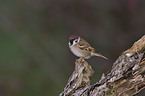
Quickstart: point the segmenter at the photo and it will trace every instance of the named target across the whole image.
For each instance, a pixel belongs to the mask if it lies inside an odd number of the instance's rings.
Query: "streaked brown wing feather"
[[[80,49],[85,50],[91,52],[95,52],[95,49],[93,47],[92,48],[90,44],[83,39],[81,39],[79,43],[80,47]],[[84,43],[84,41],[85,41],[85,42]]]

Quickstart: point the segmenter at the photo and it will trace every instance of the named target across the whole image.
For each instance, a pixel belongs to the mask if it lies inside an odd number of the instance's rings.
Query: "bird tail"
[[[95,52],[96,53],[92,53],[92,56],[96,56],[101,57],[107,60],[110,60],[108,58],[104,56],[99,53]]]

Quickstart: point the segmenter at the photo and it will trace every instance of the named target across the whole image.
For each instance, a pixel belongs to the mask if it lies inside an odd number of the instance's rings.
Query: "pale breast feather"
[[[74,46],[71,46],[70,48],[73,53],[77,56],[79,57],[83,57],[83,55],[81,51],[83,51],[79,48]]]

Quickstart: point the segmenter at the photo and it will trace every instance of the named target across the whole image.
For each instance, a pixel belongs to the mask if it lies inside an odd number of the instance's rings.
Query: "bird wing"
[[[79,47],[80,49],[85,50],[91,52],[95,52],[95,49],[93,47],[92,48],[90,44],[83,39],[81,39],[79,43],[80,46]],[[85,41],[85,42],[84,43],[84,41]]]

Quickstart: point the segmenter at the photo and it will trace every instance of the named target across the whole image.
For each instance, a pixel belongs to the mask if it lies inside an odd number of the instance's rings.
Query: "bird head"
[[[69,46],[75,45],[76,44],[80,41],[80,37],[77,35],[71,35],[69,38]]]

